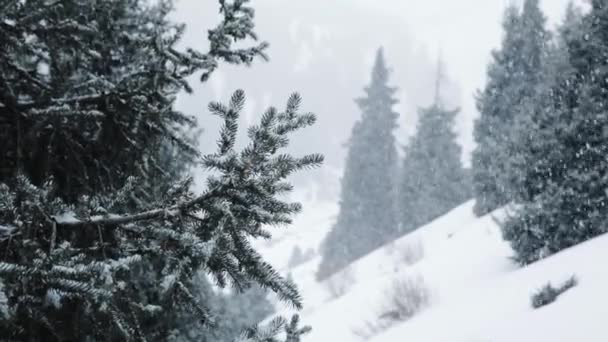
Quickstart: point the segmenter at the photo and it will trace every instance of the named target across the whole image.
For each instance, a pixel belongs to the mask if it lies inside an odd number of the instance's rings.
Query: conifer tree
[[[198,73],[204,82],[221,62],[249,65],[257,57],[264,57],[265,43],[236,49],[234,43],[255,37],[252,10],[246,0],[220,1],[221,22],[208,33],[209,51],[180,50],[176,46],[184,27],[169,20],[171,1],[148,2],[143,0],[53,1],[34,0],[30,1],[0,1],[0,142],[0,247],[4,252],[0,267],[1,298],[0,335],[9,340],[96,341],[166,340],[168,330],[149,323],[171,310],[195,313],[204,324],[212,322],[213,310],[192,293],[192,278],[200,271],[206,272],[220,287],[232,285],[244,290],[255,284],[271,290],[296,307],[302,306],[294,284],[285,280],[252,248],[250,239],[271,236],[266,227],[288,223],[301,206],[278,199],[292,188],[285,180],[293,172],[320,164],[322,157],[316,154],[298,158],[279,152],[289,144],[289,133],[314,123],[315,115],[299,113],[300,97],[292,95],[285,110],[269,109],[258,124],[248,129],[249,144],[242,150],[235,149],[238,117],[245,100],[243,91],[235,92],[228,105],[213,102],[208,109],[224,121],[216,153],[202,157],[183,133],[196,125],[192,118],[172,108],[177,92],[191,89],[186,79]],[[287,339],[297,340],[302,333],[296,316],[290,323],[277,318],[268,328],[252,328],[243,335],[242,341],[271,341],[278,330],[285,330]],[[175,179],[184,160],[194,162],[212,171],[202,195],[190,192],[191,179]],[[168,146],[178,153],[168,155],[159,148]],[[179,165],[165,164],[178,160]]]
[[[441,64],[439,62],[436,85],[436,94],[434,102],[430,107],[421,109],[415,135],[405,149],[405,156],[401,172],[400,197],[401,226],[404,231],[408,232],[425,224],[447,212],[468,199],[471,193],[469,174],[462,166],[461,159],[461,148],[456,141],[456,135],[454,131],[454,120],[459,110],[449,110],[444,107],[441,98],[440,88],[442,80]]]
[[[552,173],[545,163],[547,160],[546,156],[551,155],[555,150],[550,146],[557,143],[556,134],[550,126],[548,120],[554,120],[558,117],[554,116],[561,109],[555,99],[564,96],[569,97],[572,102],[576,96],[571,90],[571,81],[567,81],[574,73],[570,60],[568,45],[574,43],[580,34],[582,14],[579,8],[570,3],[567,9],[563,24],[559,27],[557,39],[547,46],[547,52],[542,67],[542,78],[532,96],[520,105],[518,114],[513,121],[509,146],[511,150],[509,157],[505,162],[507,173],[511,175],[511,192],[512,200],[517,203],[532,201],[537,194],[542,191],[543,184],[552,177]]]
[[[519,204],[505,223],[503,229],[505,237],[511,244],[516,253],[515,257],[521,264],[527,264],[598,235],[606,232],[605,218],[608,214],[606,199],[608,164],[605,157],[608,150],[608,141],[606,133],[608,113],[605,106],[605,95],[608,90],[607,79],[608,62],[605,57],[608,53],[605,33],[608,29],[608,8],[604,1],[592,1],[591,10],[578,22],[579,14],[571,7],[568,11],[551,72],[554,76],[549,79],[550,83],[533,112],[533,117],[527,131],[520,125],[522,136],[529,136],[532,148],[526,149],[523,157],[529,164],[519,163],[519,172],[534,176],[534,188],[530,196],[521,196]]]
[[[395,207],[395,179],[397,156],[393,132],[397,125],[398,114],[391,109],[397,101],[394,97],[395,88],[388,86],[389,70],[386,66],[382,49],[377,52],[370,85],[365,88],[365,97],[358,99],[357,103],[362,111],[362,118],[354,125],[348,145],[348,153],[342,183],[340,209],[337,221],[323,242],[321,249],[322,260],[317,275],[319,279],[323,279],[343,268],[351,262],[400,235]]]
[[[539,7],[538,0],[525,0],[521,14],[518,8],[511,6],[506,10],[503,24],[504,36],[500,50],[492,52],[493,60],[488,69],[488,79],[484,90],[478,95],[477,102],[480,118],[476,121],[474,135],[477,145],[472,156],[472,166],[474,193],[476,199],[475,212],[479,215],[485,214],[511,201],[513,188],[517,187],[517,176],[510,173],[505,164],[515,151],[511,145],[511,128],[517,115],[523,112],[520,106],[533,98],[542,76],[541,72],[546,48],[550,35],[545,28],[545,18]]]
[[[310,248],[304,251],[298,246],[296,246],[293,251],[291,255],[287,264],[287,267],[291,269],[296,267],[304,263],[305,263],[314,258],[315,254],[314,250]]]

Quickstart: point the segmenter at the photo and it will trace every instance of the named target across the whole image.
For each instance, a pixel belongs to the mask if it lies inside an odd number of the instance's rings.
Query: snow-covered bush
[[[424,246],[420,240],[416,240],[416,241],[409,243],[404,247],[398,249],[399,256],[400,260],[404,262],[407,265],[412,265],[416,263],[421,260],[424,256],[425,251],[424,250]]]
[[[350,267],[351,266],[334,275],[326,280],[326,287],[332,299],[338,298],[344,295],[350,288],[354,281],[354,276]]]
[[[547,284],[533,294],[531,298],[531,303],[532,307],[536,309],[549,304],[553,302],[562,294],[568,290],[572,288],[578,284],[576,277],[572,276],[560,286],[556,288],[550,283]]]
[[[414,316],[429,304],[430,296],[430,292],[424,280],[421,276],[410,277],[397,279],[392,285],[376,319],[365,322],[363,326],[353,329],[353,333],[365,339],[372,337],[400,322],[406,321]]]
[[[388,296],[382,313],[378,318],[389,321],[403,321],[409,319],[422,309],[428,304],[430,295],[428,288],[424,280],[421,276],[416,276],[396,280],[393,284]]]

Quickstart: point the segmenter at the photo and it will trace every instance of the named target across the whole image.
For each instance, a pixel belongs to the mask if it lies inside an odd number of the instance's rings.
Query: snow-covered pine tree
[[[396,213],[396,193],[395,188],[397,164],[396,144],[393,132],[397,125],[398,114],[392,108],[398,101],[393,97],[396,89],[388,85],[389,71],[386,65],[382,49],[378,49],[372,72],[371,83],[365,90],[366,96],[356,100],[362,112],[362,118],[354,125],[348,145],[348,153],[341,188],[340,211],[336,222],[321,245],[322,260],[317,275],[318,279],[323,279],[336,272],[358,258],[400,235]]]
[[[583,18],[583,13],[582,9],[571,1],[567,6],[563,21],[558,28],[557,41],[557,50],[555,54],[560,56],[564,59],[568,59],[567,49],[568,45],[576,42],[580,37],[583,28],[582,24]]]
[[[429,107],[420,110],[416,132],[405,149],[405,156],[401,173],[401,179],[399,199],[401,226],[405,232],[411,231],[442,215],[470,198],[471,192],[471,185],[468,171],[464,168],[461,162],[461,148],[456,141],[457,136],[454,131],[454,120],[459,110],[447,110],[442,103],[440,88],[442,80],[442,67],[439,61],[436,83],[436,95],[433,104]]]
[[[608,91],[608,63],[605,57],[608,53],[605,33],[608,29],[608,7],[604,1],[592,1],[591,10],[578,22],[579,13],[571,8],[567,13],[565,25],[560,31],[561,37],[551,71],[554,75],[535,109],[531,128],[532,132],[522,131],[529,136],[534,148],[524,150],[530,165],[521,165],[520,172],[535,175],[533,196],[523,197],[520,204],[505,223],[503,230],[506,239],[510,241],[516,253],[516,259],[523,264],[527,264],[598,235],[606,232],[606,217],[608,213],[606,202],[606,190],[608,186],[608,164],[605,157],[608,151],[608,111],[604,102]]]
[[[511,129],[515,117],[522,112],[520,106],[534,96],[536,88],[542,77],[542,64],[550,36],[549,32],[545,29],[545,18],[539,7],[538,0],[525,0],[521,14],[516,6],[507,7],[503,24],[504,34],[501,49],[492,53],[493,60],[488,69],[488,79],[485,88],[477,96],[477,106],[481,116],[475,123],[474,135],[477,145],[472,155],[472,171],[474,194],[476,199],[475,210],[476,214],[483,215],[511,201],[513,182],[517,182],[516,176],[509,173],[504,162],[510,158],[512,153],[516,153],[510,145]]]
[[[192,156],[170,142],[167,141],[161,144],[156,156],[158,163],[158,167],[144,179],[142,183],[136,188],[138,195],[132,197],[137,201],[131,200],[131,206],[136,205],[141,208],[146,207],[152,208],[156,205],[162,205],[162,201],[157,201],[174,188],[175,180],[189,178],[191,169],[197,165]],[[152,315],[148,315],[140,321],[140,329],[147,340],[156,340],[163,339],[167,336],[171,336],[174,331],[182,331],[195,323],[198,329],[204,331],[210,331],[200,320],[197,314],[186,308],[177,307],[172,310],[158,310]],[[138,264],[131,268],[129,283],[141,302],[150,302],[162,296],[162,289],[149,284],[159,284],[163,277],[161,267],[163,263],[162,258],[150,258],[141,260]],[[212,305],[217,297],[213,291],[204,292],[204,297],[198,294],[200,290],[206,284],[201,284],[203,276],[195,276],[186,285],[187,289],[196,296],[198,300],[203,300],[206,305],[210,306],[210,310],[215,310],[216,306]],[[184,132],[183,138],[188,140],[193,146],[198,146],[197,139],[198,135],[196,131]],[[215,321],[219,320],[216,313],[214,313]],[[218,328],[214,327],[213,332]]]
[[[177,92],[190,89],[185,79],[198,73],[204,82],[221,62],[249,64],[257,57],[264,57],[265,43],[236,49],[233,43],[255,37],[252,10],[245,0],[219,1],[221,20],[217,27],[209,31],[210,51],[178,50],[176,46],[184,27],[167,19],[172,7],[171,1],[113,0],[92,2],[72,0],[58,1],[0,1],[0,157],[0,247],[4,253],[0,265],[3,302],[0,333],[6,339],[58,341],[69,340],[147,340],[146,320],[168,310],[186,309],[196,313],[204,323],[213,317],[205,302],[197,301],[189,286],[193,276],[202,269],[222,287],[231,284],[243,289],[255,284],[274,291],[297,308],[302,305],[294,284],[283,279],[251,246],[250,239],[271,236],[265,227],[288,223],[301,206],[277,198],[292,189],[284,179],[296,171],[320,164],[322,157],[316,154],[297,158],[279,152],[288,144],[289,133],[314,123],[315,115],[299,113],[300,99],[296,94],[289,99],[286,110],[269,109],[258,124],[247,131],[250,142],[243,150],[236,150],[237,120],[244,103],[243,91],[235,92],[228,105],[213,102],[208,109],[224,121],[216,153],[202,157],[181,133],[195,121],[172,108]],[[174,179],[161,197],[152,176],[167,172],[159,148],[169,142],[180,151],[180,159],[193,160],[212,171],[203,194],[192,194],[189,179]],[[296,327],[297,317],[290,323],[277,319],[267,328],[250,329],[242,341],[270,341],[273,333],[283,329],[294,342],[305,331]],[[152,293],[144,296],[137,282],[140,267],[154,267],[148,274],[159,277],[146,284]],[[154,334],[150,339],[165,339]]]
[[[541,192],[546,181],[551,179],[554,172],[547,162],[553,158],[556,151],[552,146],[558,144],[556,126],[552,121],[557,119],[556,113],[560,111],[562,106],[555,100],[563,96],[571,98],[567,101],[575,101],[578,96],[571,91],[573,83],[569,80],[575,72],[570,63],[569,50],[568,45],[576,41],[581,29],[582,14],[579,8],[570,4],[567,9],[564,21],[558,31],[557,39],[547,46],[547,53],[542,64],[542,78],[534,92],[534,96],[529,98],[518,107],[519,112],[513,121],[509,146],[511,150],[509,157],[505,162],[507,172],[511,178],[511,194],[513,202],[518,203],[533,201],[535,196]]]

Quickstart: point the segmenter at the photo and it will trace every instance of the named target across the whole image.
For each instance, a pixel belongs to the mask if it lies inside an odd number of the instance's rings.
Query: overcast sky
[[[248,102],[242,122],[246,124],[256,119],[268,105],[282,106],[290,92],[297,91],[303,95],[304,109],[320,116],[317,126],[297,136],[291,150],[302,153],[317,151],[326,154],[326,167],[307,177],[321,182],[320,187],[335,197],[345,154],[344,144],[347,140],[353,123],[360,114],[352,99],[361,95],[363,87],[368,83],[375,50],[380,46],[384,47],[388,63],[392,70],[392,84],[400,88],[398,110],[401,116],[397,137],[402,145],[415,130],[417,108],[429,105],[432,99],[437,58],[441,54],[448,80],[441,90],[446,102],[462,109],[456,126],[463,148],[465,162],[473,146],[471,133],[476,112],[473,93],[484,85],[486,69],[492,48],[499,47],[502,33],[501,24],[504,8],[514,0],[253,0],[259,36],[271,44],[269,63],[258,63],[250,69],[239,67],[223,67],[205,84],[196,86],[195,95],[181,96],[177,105],[184,111],[198,115],[205,130],[202,144],[203,151],[214,142],[219,121],[209,116],[205,109],[209,100],[226,100],[231,92],[242,87],[248,95]],[[189,26],[184,39],[184,45],[205,49],[205,31],[217,21],[216,0],[178,0],[176,18]],[[561,20],[568,0],[540,0],[552,28]]]

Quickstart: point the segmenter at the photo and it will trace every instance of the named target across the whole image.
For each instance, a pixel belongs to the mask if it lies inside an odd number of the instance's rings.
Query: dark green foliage
[[[246,329],[259,323],[264,319],[268,317],[274,312],[274,308],[267,298],[267,292],[257,286],[242,293],[236,293],[220,296],[217,306],[215,307],[216,317],[216,325],[204,339],[192,341],[225,342],[232,342]]]
[[[574,287],[578,284],[577,278],[573,276],[565,282],[559,287],[555,288],[549,283],[540,289],[532,295],[531,300],[531,306],[535,309],[545,306],[555,301],[557,298],[559,296],[568,290]]]
[[[2,240],[8,249],[6,261],[0,264],[0,268],[12,318],[3,322],[3,330],[10,336],[37,336],[50,333],[58,339],[70,336],[103,339],[122,335],[124,339],[144,338],[140,325],[151,312],[184,304],[196,310],[203,321],[210,319],[211,315],[205,305],[196,301],[188,285],[193,271],[205,267],[222,287],[229,282],[245,287],[253,282],[277,292],[280,297],[298,307],[302,305],[293,283],[285,282],[251,247],[247,237],[267,237],[266,225],[289,223],[291,215],[301,209],[299,205],[280,202],[273,197],[289,189],[281,180],[293,171],[319,163],[320,156],[293,158],[285,155],[273,157],[278,145],[286,146],[286,132],[311,123],[314,117],[296,114],[298,98],[293,96],[286,112],[277,113],[273,108],[266,113],[261,125],[250,130],[251,144],[240,153],[228,148],[217,154],[205,157],[205,166],[219,171],[208,179],[209,190],[200,196],[194,196],[184,187],[168,195],[163,207],[138,213],[122,213],[129,190],[110,198],[99,196],[83,199],[83,204],[68,206],[54,196],[53,183],[47,183],[44,188],[37,188],[23,176],[16,178],[14,190],[4,185],[1,197],[4,204],[0,213],[4,225],[11,228],[10,239]],[[127,282],[141,260],[157,260],[160,279],[154,283],[161,297],[153,302],[138,302],[138,291]],[[236,93],[229,108],[218,104],[212,106],[226,121],[226,127],[230,127],[243,103],[243,93]],[[233,146],[232,132],[219,144],[223,146]],[[70,322],[69,328],[58,322]]]
[[[191,313],[184,311],[177,314],[178,324],[174,324],[168,341],[177,342],[234,342],[243,331],[257,324],[272,314],[275,310],[267,297],[267,292],[256,286],[241,292],[223,293],[213,289],[205,274],[200,273],[193,279],[191,291],[200,302],[204,302],[214,314],[212,326],[208,326]]]
[[[608,164],[605,157],[608,151],[608,141],[605,128],[608,124],[608,116],[605,107],[605,94],[608,89],[606,69],[608,63],[605,58],[608,53],[605,34],[607,30],[608,11],[604,5],[594,2],[592,10],[579,21],[580,15],[571,7],[568,13],[565,25],[560,31],[561,37],[555,52],[551,73],[544,91],[530,111],[531,115],[527,124],[518,126],[517,136],[527,137],[527,148],[521,148],[520,163],[513,165],[516,170],[530,180],[530,184],[523,196],[518,196],[516,209],[504,224],[503,233],[515,251],[516,260],[523,264],[530,263],[606,232],[606,217],[608,213],[605,190],[608,186]]]
[[[292,186],[284,180],[295,171],[319,165],[323,158],[317,154],[297,158],[280,152],[288,145],[290,133],[315,123],[315,115],[299,113],[300,97],[292,96],[283,112],[270,107],[258,125],[248,128],[249,145],[236,151],[237,120],[245,100],[243,91],[235,92],[228,105],[213,102],[208,108],[224,122],[216,153],[201,157],[192,142],[193,119],[172,109],[176,93],[189,89],[186,78],[198,73],[205,81],[221,62],[249,64],[256,56],[264,57],[265,42],[250,48],[233,48],[232,43],[253,37],[253,11],[244,0],[220,1],[222,21],[209,33],[210,49],[205,54],[191,49],[181,52],[175,48],[184,27],[168,20],[171,1],[118,0],[98,1],[22,1],[0,0],[0,166],[0,248],[4,253],[0,265],[0,336],[11,340],[100,341],[166,340],[183,312],[207,325],[214,320],[213,306],[197,296],[194,276],[203,271],[221,287],[232,285],[243,290],[255,285],[275,292],[298,309],[302,305],[294,283],[285,280],[251,247],[251,239],[270,237],[269,226],[289,224],[293,215],[300,211],[300,205],[279,200]],[[202,195],[192,193],[184,171],[194,162],[211,171]]]
[[[300,342],[303,335],[311,331],[310,327],[299,328],[299,316],[295,314],[289,322],[281,318],[276,319],[269,323],[268,326],[263,328],[257,327],[250,329],[240,337],[237,342],[294,342]],[[275,336],[281,332],[284,332],[285,336],[284,340],[278,340]]]
[[[317,275],[318,279],[323,279],[336,272],[358,258],[400,235],[396,213],[395,175],[397,168],[397,154],[393,132],[397,125],[398,114],[392,108],[398,101],[393,97],[396,89],[388,85],[389,71],[386,67],[382,50],[378,51],[372,74],[371,84],[365,88],[366,96],[357,100],[362,112],[362,118],[354,125],[348,145],[348,153],[342,182],[340,206],[340,211],[337,221],[322,244],[321,250],[322,260]]]
[[[4,1],[0,22],[0,44],[6,48],[0,50],[0,114],[2,140],[11,142],[0,158],[0,164],[4,166],[0,178],[4,182],[17,175],[18,170],[26,175],[35,186],[41,186],[50,176],[54,179],[61,197],[72,203],[81,195],[115,190],[121,187],[126,175],[131,175],[136,168],[144,179],[157,167],[157,161],[149,151],[157,150],[164,140],[171,141],[192,154],[198,153],[180,135],[181,127],[194,124],[192,118],[174,110],[172,105],[178,90],[189,90],[185,78],[197,72],[207,75],[216,68],[218,61],[247,62],[262,53],[265,44],[243,50],[232,49],[230,42],[253,35],[250,25],[242,25],[251,20],[252,11],[239,1],[234,4],[224,4],[221,11],[227,19],[210,32],[211,49],[205,54],[192,50],[181,52],[174,47],[185,27],[168,21],[167,15],[171,9],[171,1],[161,1],[154,7],[141,0],[116,0],[89,2],[73,1],[35,1]]]
[[[550,35],[545,28],[545,18],[540,9],[537,0],[525,0],[521,15],[517,8],[512,6],[507,9],[503,25],[504,35],[501,49],[492,53],[493,60],[488,69],[488,80],[486,86],[478,95],[477,104],[481,116],[475,123],[474,137],[477,144],[472,156],[472,163],[474,194],[476,199],[475,212],[481,216],[511,201],[513,189],[517,188],[522,180],[504,164],[518,152],[512,145],[512,127],[516,118],[524,111],[521,107],[534,99],[537,87],[542,78],[542,67]]]
[[[420,120],[417,126],[416,134],[406,148],[401,177],[400,196],[401,226],[404,231],[408,232],[421,226],[442,215],[467,200],[471,193],[469,174],[463,167],[461,161],[461,148],[456,141],[456,135],[453,131],[454,120],[457,110],[446,110],[438,100],[433,106],[420,111]]]

